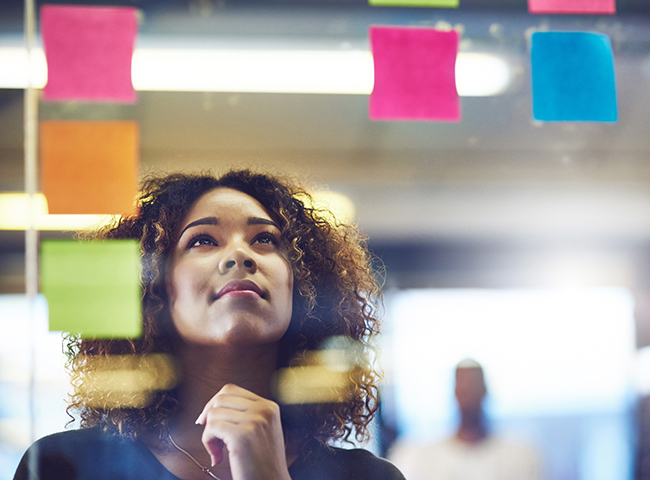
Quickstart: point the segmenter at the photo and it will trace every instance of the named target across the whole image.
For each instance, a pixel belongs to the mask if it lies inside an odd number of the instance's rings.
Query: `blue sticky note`
[[[579,121],[616,122],[618,117],[617,108],[614,64],[611,43],[607,35],[584,32],[537,32],[532,35],[531,57],[532,65],[533,115],[535,120],[544,121]]]

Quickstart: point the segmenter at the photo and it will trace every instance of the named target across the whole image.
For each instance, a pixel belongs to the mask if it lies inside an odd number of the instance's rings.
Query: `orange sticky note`
[[[131,103],[135,102],[136,97],[131,80],[131,63],[137,29],[136,9],[132,7],[111,7],[56,5],[44,5],[41,10],[41,31],[48,68],[48,81],[43,92],[45,100],[68,100],[107,101]]]
[[[131,121],[42,121],[40,127],[41,188],[47,199],[49,214],[128,214],[133,212],[137,188],[139,164],[139,128],[137,122]]]

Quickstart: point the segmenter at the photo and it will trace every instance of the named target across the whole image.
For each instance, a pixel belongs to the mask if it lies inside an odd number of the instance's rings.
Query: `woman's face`
[[[271,344],[278,342],[289,326],[292,310],[293,274],[280,239],[280,230],[259,202],[244,193],[228,188],[217,188],[206,193],[195,203],[181,223],[179,239],[171,257],[166,280],[171,317],[180,336],[185,342],[204,345],[247,346]]]

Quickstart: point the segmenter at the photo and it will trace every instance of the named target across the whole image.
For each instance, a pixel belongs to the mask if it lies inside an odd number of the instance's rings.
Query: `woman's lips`
[[[244,280],[240,281],[232,281],[225,285],[217,294],[214,300],[216,300],[224,296],[224,295],[231,294],[231,296],[246,296],[251,294],[251,293],[255,294],[261,298],[263,298],[263,294],[261,289],[253,282],[249,280]]]

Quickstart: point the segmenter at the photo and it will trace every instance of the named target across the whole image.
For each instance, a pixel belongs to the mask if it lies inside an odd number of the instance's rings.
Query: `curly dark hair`
[[[79,414],[81,427],[102,426],[105,431],[118,433],[134,439],[146,431],[155,434],[161,442],[166,436],[166,421],[178,406],[175,389],[155,391],[149,402],[140,408],[124,408],[88,401],[88,389],[83,386],[92,373],[92,363],[88,359],[119,355],[164,353],[173,354],[173,328],[167,306],[167,294],[164,281],[166,262],[177,242],[176,233],[180,224],[193,204],[206,192],[220,187],[238,190],[256,199],[279,225],[294,275],[293,312],[289,328],[280,343],[278,367],[292,365],[332,336],[346,336],[371,348],[370,340],[378,331],[378,307],[381,297],[378,281],[381,275],[368,251],[365,240],[355,227],[335,222],[321,210],[310,206],[311,197],[297,182],[244,169],[230,171],[219,177],[209,174],[175,174],[144,179],[136,215],[123,217],[91,235],[91,239],[137,239],[141,244],[143,332],[139,339],[91,339],[69,336],[67,345],[68,363],[74,389],[68,408],[69,415]],[[367,438],[369,424],[378,407],[378,377],[366,355],[349,371],[350,383],[341,402],[281,407],[283,424],[304,441],[315,438],[325,442],[334,439]]]

